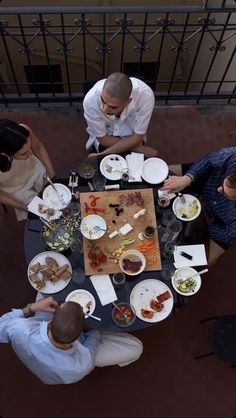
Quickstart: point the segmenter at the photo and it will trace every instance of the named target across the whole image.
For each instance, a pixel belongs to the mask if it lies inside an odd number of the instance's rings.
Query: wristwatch
[[[30,303],[26,305],[22,310],[25,318],[26,318],[34,316],[35,312],[31,310],[32,303]]]

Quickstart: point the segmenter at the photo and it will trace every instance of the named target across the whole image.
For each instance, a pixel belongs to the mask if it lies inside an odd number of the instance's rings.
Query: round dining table
[[[112,321],[112,313],[113,305],[112,303],[102,306],[95,290],[89,276],[81,276],[79,283],[73,281],[73,273],[72,278],[63,290],[56,293],[51,294],[56,301],[64,301],[69,293],[78,288],[88,290],[94,297],[96,302],[96,306],[93,314],[101,318],[100,322],[88,317],[86,320],[86,326],[93,329],[103,329],[111,331],[133,331],[145,328],[158,323],[156,322],[147,322],[136,317],[135,321],[132,325],[125,327],[119,327]],[[173,288],[171,282],[171,277],[164,280],[160,271],[144,271],[136,276],[126,276],[126,281],[119,288],[115,288],[117,299],[114,303],[123,302],[129,302],[131,292],[134,286],[141,281],[149,279],[156,279],[160,280],[166,284],[172,292],[174,301],[173,309],[170,315],[174,314],[175,310],[187,303],[188,298],[180,295]],[[40,231],[44,225],[36,215],[29,214],[24,233],[24,248],[27,265],[38,254],[47,250],[44,246],[41,237]],[[69,249],[62,253],[69,259],[73,271],[79,269],[84,271],[84,261],[83,254],[76,254]],[[155,203],[157,199],[157,188],[144,182],[140,183],[131,183],[129,189],[153,187],[154,196]],[[88,181],[79,177],[78,187],[77,190],[81,192],[86,192],[90,191]],[[63,171],[63,178],[57,179],[57,182],[61,182],[68,185],[70,170]],[[173,261],[171,257],[169,260],[163,260],[166,265],[167,261],[173,269]],[[49,295],[40,292],[45,298]],[[76,168],[76,162],[72,167],[72,170]],[[96,158],[94,162],[97,164]],[[32,228],[33,223],[34,227]]]

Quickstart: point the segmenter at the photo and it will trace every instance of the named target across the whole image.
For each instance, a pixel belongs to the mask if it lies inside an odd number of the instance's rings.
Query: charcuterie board
[[[155,249],[143,253],[146,259],[146,264],[145,271],[150,271],[161,270],[161,261],[157,231],[157,223],[152,189],[140,189],[82,193],[80,193],[81,214],[82,218],[90,214],[96,214],[103,217],[106,222],[107,228],[106,232],[101,238],[91,241],[83,237],[84,261],[86,275],[114,273],[120,271],[118,260],[114,256],[114,252],[121,247],[121,242],[127,239],[134,240],[131,244],[127,245],[125,249],[140,249],[138,248],[149,241],[145,239],[141,241],[140,234],[147,226],[152,226],[156,229],[153,238],[155,242]],[[97,246],[97,251],[102,251],[107,257],[106,261],[97,266],[91,266],[91,246]],[[128,224],[133,228],[127,234],[123,235],[118,230]],[[141,211],[145,214],[139,215],[137,219],[133,216]],[[126,229],[131,229],[126,227],[121,230],[126,232]],[[119,232],[115,235],[115,231]]]

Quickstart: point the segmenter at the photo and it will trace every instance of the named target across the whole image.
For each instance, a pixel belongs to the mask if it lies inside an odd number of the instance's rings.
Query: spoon
[[[192,279],[194,277],[205,273],[208,272],[208,269],[203,269],[205,270],[202,270],[192,275],[191,276]],[[183,280],[179,279],[177,281],[176,279],[176,283],[180,284],[186,282],[184,281],[189,280],[187,279]],[[177,279],[177,277],[175,278]]]
[[[101,318],[91,314],[90,315],[87,311],[85,315],[95,320],[100,321],[101,321]]]
[[[63,198],[59,191],[57,189],[52,181],[49,176],[47,176],[47,180],[50,184],[58,196],[59,201],[61,205],[66,206],[66,203]]]

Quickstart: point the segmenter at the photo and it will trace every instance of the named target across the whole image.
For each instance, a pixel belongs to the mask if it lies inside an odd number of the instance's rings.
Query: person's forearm
[[[54,177],[55,173],[55,171],[52,164],[47,151],[45,147],[42,144],[39,150],[35,150],[35,154],[37,158],[41,161],[45,168],[47,173],[50,178]]]
[[[16,209],[19,209],[25,212],[28,212],[27,206],[23,203],[18,200],[12,196],[5,192],[1,191],[0,194],[0,203],[3,204],[10,206]]]
[[[122,153],[132,150],[137,147],[141,144],[142,140],[139,136],[138,138],[135,136],[131,136],[127,137],[124,137],[119,140],[114,144],[107,148],[99,154],[102,155],[107,155],[113,153],[121,154]]]

